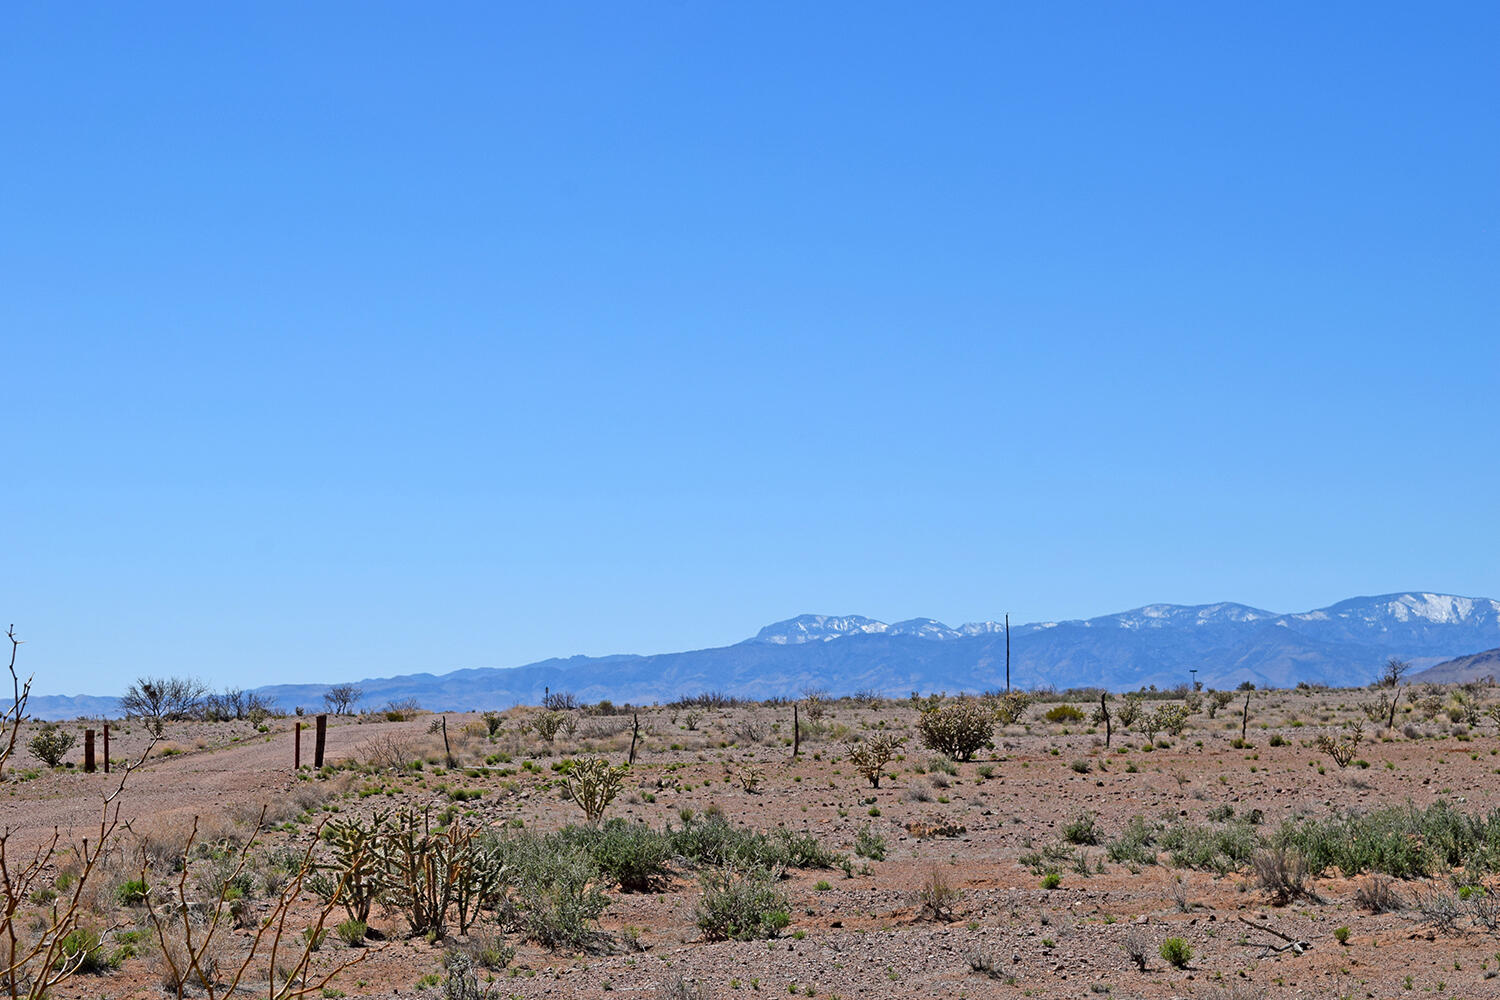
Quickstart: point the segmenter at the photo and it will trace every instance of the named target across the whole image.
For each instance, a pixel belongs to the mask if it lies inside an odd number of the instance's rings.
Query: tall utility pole
[[[1008,619],[1008,612],[1005,617],[1006,665],[1006,691],[1008,695],[1011,689],[1010,674],[1010,639]]]

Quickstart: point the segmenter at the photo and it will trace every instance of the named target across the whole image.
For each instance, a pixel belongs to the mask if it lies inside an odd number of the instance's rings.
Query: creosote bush
[[[696,910],[697,925],[707,940],[747,940],[776,937],[791,921],[788,899],[778,886],[780,870],[758,866],[742,867],[727,865],[706,870],[701,877],[703,891]]]
[[[1176,968],[1186,968],[1195,953],[1183,937],[1168,937],[1160,944],[1159,953],[1163,959]]]
[[[1081,721],[1084,717],[1084,713],[1074,706],[1067,704],[1060,704],[1046,711],[1042,716],[1046,721],[1054,723],[1073,723]]]

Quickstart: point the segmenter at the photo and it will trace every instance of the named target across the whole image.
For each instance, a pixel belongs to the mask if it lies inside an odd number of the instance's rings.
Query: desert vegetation
[[[328,762],[292,769],[292,718],[248,699],[153,681],[135,718],[115,721],[114,772],[81,773],[79,734],[105,720],[27,721],[22,681],[0,742],[4,772],[7,985],[14,996],[440,996],[596,995],[619,990],[710,996],[769,990],[847,996],[858,992],[1166,996],[1186,993],[1293,996],[1310,989],[1393,996],[1407,988],[1477,995],[1500,965],[1492,943],[1500,912],[1500,801],[1489,790],[1500,767],[1500,691],[1488,684],[1441,687],[1398,683],[1363,690],[1063,692],[841,697],[815,689],[796,699],[752,703],[709,692],[655,707],[594,704],[554,691],[543,706],[438,715],[407,703],[333,718]]]

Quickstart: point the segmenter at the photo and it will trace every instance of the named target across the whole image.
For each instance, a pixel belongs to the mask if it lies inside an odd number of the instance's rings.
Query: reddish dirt
[[[1500,995],[1500,939],[1467,925],[1453,934],[1436,931],[1408,912],[1371,915],[1354,904],[1355,879],[1315,879],[1317,898],[1274,907],[1246,868],[1223,874],[1162,864],[1135,866],[1108,861],[1104,847],[1135,815],[1206,823],[1214,811],[1260,812],[1259,830],[1270,831],[1292,816],[1445,799],[1466,812],[1500,807],[1494,724],[1459,734],[1430,704],[1402,714],[1386,739],[1367,723],[1361,766],[1338,769],[1311,741],[1356,716],[1369,691],[1259,693],[1253,703],[1246,747],[1236,749],[1238,703],[1211,721],[1199,712],[1169,748],[1144,753],[1142,736],[1117,732],[1109,752],[1086,724],[1033,723],[996,733],[996,747],[947,775],[933,770],[914,735],[912,705],[834,703],[796,762],[789,760],[790,708],[761,706],[709,711],[688,731],[686,712],[655,708],[641,717],[649,732],[626,788],[607,813],[659,825],[714,806],[736,823],[810,831],[845,853],[866,824],[888,841],[886,861],[856,859],[852,878],[840,870],[791,871],[792,924],[774,941],[704,943],[695,925],[696,877],[684,869],[666,893],[612,895],[600,926],[618,945],[610,954],[561,955],[508,936],[517,953],[509,969],[496,973],[499,996],[705,995],[1160,997],[1398,997],[1412,992],[1469,997]],[[559,798],[548,764],[583,749],[622,760],[628,739],[621,718],[584,717],[552,746],[517,732],[528,710],[515,710],[497,742],[461,730],[476,716],[448,716],[457,754],[466,766],[505,750],[517,766],[535,753],[539,773],[358,774],[311,781],[292,776],[288,720],[262,735],[226,724],[170,733],[188,752],[151,763],[133,776],[121,801],[138,828],[193,813],[218,817],[317,787],[343,812],[405,803],[447,806],[440,784],[485,791],[473,808],[480,822],[548,830],[579,819],[577,807]],[[96,826],[105,777],[61,773],[7,784],[0,820],[32,840],[58,824],[76,838]],[[423,977],[441,972],[442,945],[402,938],[399,918],[378,912],[371,922],[391,938],[331,984],[345,996],[442,996],[442,984],[421,987]],[[838,743],[882,722],[909,737],[904,757],[875,791],[854,774]],[[1092,873],[1065,870],[1052,890],[1020,858],[1061,840],[1064,828],[1085,810],[1094,814],[1100,844],[1083,847]],[[374,738],[407,737],[432,761],[441,757],[427,716],[413,722],[334,725],[329,733],[329,759],[364,758]],[[76,976],[54,997],[160,997],[149,954],[106,976]],[[959,892],[950,921],[922,920],[916,893],[936,873]],[[1185,969],[1172,968],[1156,952],[1168,936],[1183,937],[1195,953]],[[1305,954],[1271,954],[1259,944],[1283,942],[1243,919],[1311,944]],[[1144,972],[1128,959],[1123,943],[1134,933],[1150,943]],[[306,842],[310,821],[263,837],[266,844]],[[908,826],[962,826],[956,836],[915,837]],[[316,957],[325,966],[351,954],[332,939]],[[763,770],[757,791],[742,789],[738,778],[747,765]],[[1408,899],[1445,881],[1398,885]],[[972,969],[976,954],[993,963],[993,976]],[[642,950],[623,948],[628,927]]]

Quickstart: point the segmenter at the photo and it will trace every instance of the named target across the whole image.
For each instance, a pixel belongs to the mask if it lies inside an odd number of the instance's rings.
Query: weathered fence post
[[[628,760],[628,764],[633,765],[636,759],[637,745],[640,727],[638,713],[633,712],[633,717],[632,738],[629,751]]]
[[[301,745],[302,723],[298,720],[294,725],[294,770],[300,770],[301,763]]]
[[[95,763],[95,730],[91,729],[85,729],[84,758],[84,771],[88,773],[92,773],[96,770]]]
[[[107,723],[103,725],[103,769],[105,773],[110,773],[110,727]]]
[[[1248,713],[1252,692],[1247,690],[1246,694],[1242,718],[1242,730],[1241,743],[1245,742],[1248,723]]]
[[[326,738],[327,720],[327,714],[318,714],[315,721],[315,749],[314,768],[319,769],[323,768]]]
[[[798,705],[794,702],[794,739],[793,760],[797,758],[800,748],[800,725]]]

